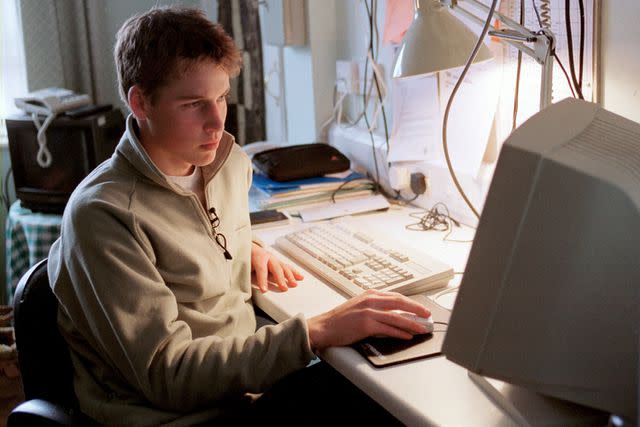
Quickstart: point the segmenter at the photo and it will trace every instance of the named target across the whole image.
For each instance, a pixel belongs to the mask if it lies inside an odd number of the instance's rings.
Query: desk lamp
[[[466,65],[453,90],[445,111],[442,130],[443,146],[448,168],[455,185],[463,198],[476,217],[480,216],[458,182],[449,157],[446,136],[447,120],[452,101],[471,63],[484,61],[491,58],[489,51],[482,41],[487,33],[513,46],[520,51],[532,57],[542,66],[541,81],[540,106],[541,110],[551,104],[552,94],[552,85],[553,53],[555,46],[555,40],[548,28],[534,32],[496,11],[497,0],[493,0],[491,8],[476,0],[422,0],[415,0],[414,5],[415,12],[414,19],[403,40],[393,68],[392,78],[404,78],[437,72]],[[523,421],[519,413],[513,410],[510,402],[483,377],[468,370],[469,377],[486,393],[518,421]],[[454,10],[471,20],[484,26],[481,35],[478,39],[464,24],[447,9]],[[466,8],[460,5],[463,1],[474,8],[487,13],[487,19],[482,19]],[[491,19],[496,19],[503,28],[498,29],[491,25]]]
[[[453,0],[415,0],[414,5],[415,12],[413,22],[404,37],[393,67],[392,78],[406,78],[445,70],[466,65],[453,90],[445,111],[442,128],[443,146],[448,169],[459,192],[476,217],[480,216],[458,182],[449,157],[446,134],[448,116],[453,99],[471,63],[484,61],[491,58],[491,53],[482,41],[489,28],[488,34],[505,42],[533,58],[542,66],[540,104],[540,110],[551,104],[552,90],[553,51],[555,46],[553,34],[546,28],[533,32],[515,21],[495,11],[497,0],[493,0],[491,8],[476,0],[463,0],[475,8],[487,13],[487,19],[482,19],[466,8],[459,4],[463,1]],[[479,38],[447,9],[454,10],[475,22],[485,26]],[[503,28],[499,29],[492,26],[490,21],[495,18]]]
[[[435,0],[414,0],[414,16],[412,24],[403,37],[393,69],[393,78],[405,78],[432,73],[462,66],[466,63],[476,43],[477,37],[467,26],[450,12],[447,7]],[[492,58],[492,54],[485,45],[481,44],[480,49],[473,62],[481,62]]]

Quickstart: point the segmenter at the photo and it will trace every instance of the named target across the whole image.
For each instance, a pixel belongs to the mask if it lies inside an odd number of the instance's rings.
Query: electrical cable
[[[321,135],[327,127],[335,120],[338,125],[342,124],[341,123],[342,111],[342,105],[345,98],[347,94],[343,92],[340,93],[340,97],[336,101],[337,89],[337,84],[335,84],[333,92],[333,107],[332,112],[330,118],[321,125],[320,130]]]
[[[555,52],[554,51],[553,56],[556,60],[562,71],[568,84],[568,85],[573,97],[576,98],[576,94],[571,83],[571,80],[565,68]]]
[[[377,19],[378,1],[376,0],[372,0],[371,11],[371,13],[373,17],[373,21],[374,25],[373,27],[375,38],[375,54],[373,51],[371,52],[374,59],[379,57],[379,31],[377,23]]]
[[[583,84],[583,67],[584,63],[585,33],[585,15],[584,4],[583,0],[578,0],[580,15],[580,42],[579,71],[579,75],[578,82],[582,90]]]
[[[380,113],[384,111],[384,103],[387,91],[379,64],[377,64],[375,59],[371,54],[371,49],[367,49],[367,57],[371,64],[372,72],[372,81],[371,88],[373,88],[375,82],[376,92],[376,99],[374,103],[374,107],[373,114],[370,120],[372,124],[369,130],[374,131],[377,127],[378,118]],[[388,141],[388,131],[387,131],[385,140],[388,152],[389,145]],[[386,112],[384,115],[386,121]]]
[[[577,78],[574,61],[573,44],[572,30],[570,5],[570,0],[565,0],[565,21],[567,37],[568,52],[570,73],[573,83],[575,89],[579,99],[584,99],[581,86]]]
[[[360,176],[355,176],[350,178],[342,183],[333,191],[331,195],[331,199],[332,203],[336,203],[336,199],[335,198],[339,192],[349,190],[357,187],[353,187],[345,188],[347,184],[348,184],[354,181],[354,180],[361,179]]]
[[[375,192],[379,192],[381,187],[379,183],[380,179],[376,150],[374,137],[371,128],[367,114],[368,101],[365,96],[364,101],[364,108],[363,115],[370,137],[375,169],[376,174],[375,185]],[[364,0],[368,16],[369,26],[369,38],[370,42],[369,44],[371,47],[373,35],[373,18],[371,14],[367,0]],[[364,75],[363,88],[363,92],[366,92],[368,68],[369,56],[367,55],[365,62]]]
[[[448,118],[454,98],[466,75],[482,44],[490,26],[497,4],[497,0],[493,0],[481,33],[471,54],[459,78],[455,85],[447,103],[443,120],[442,132],[443,142],[443,147],[446,163],[453,181],[458,191],[475,216],[479,219],[480,215],[467,195],[458,180],[452,165],[449,153],[447,139],[447,126]]]
[[[542,24],[542,19],[539,11],[535,2],[535,0],[531,0],[533,8],[537,18],[539,24],[541,28],[543,27]]]
[[[388,154],[389,151],[389,134],[384,101],[381,92],[379,77],[376,70],[374,51],[374,34],[378,34],[377,25],[377,21],[374,14],[377,9],[377,0],[371,0],[371,5],[365,0],[364,2],[369,23],[369,44],[365,63],[363,91],[366,92],[369,59],[371,58],[372,66],[372,79],[375,84],[379,104],[383,119],[385,134],[385,143]],[[373,157],[376,175],[375,184],[375,191],[384,195],[388,198],[392,197],[385,192],[383,188],[380,184],[380,175],[373,131],[373,127],[369,120],[367,112],[368,101],[365,97],[363,115],[370,137]],[[400,200],[406,203],[415,200],[418,196],[417,194],[412,200]],[[376,37],[376,52],[378,48],[379,41]],[[394,199],[399,200],[398,195]]]
[[[466,240],[450,239],[449,237],[453,231],[453,225],[459,227],[463,224],[451,216],[448,208],[443,202],[438,202],[429,209],[417,212],[413,212],[408,215],[419,220],[417,223],[410,224],[405,226],[406,230],[419,231],[440,231],[447,232],[443,237],[443,241],[446,241],[458,243],[469,243],[473,240]],[[475,227],[467,226],[471,228]]]
[[[553,57],[560,67],[566,79],[569,88],[571,92],[574,99],[576,96],[571,80],[562,62],[555,51],[552,52]],[[537,18],[539,24],[541,28],[545,28],[541,17],[536,4],[534,0],[532,0],[532,5]],[[550,30],[550,21],[548,24]]]
[[[380,72],[376,66],[376,59],[379,48],[379,31],[377,25],[376,12],[378,7],[377,0],[371,0],[371,4],[366,0],[363,1],[365,6],[369,28],[369,42],[365,59],[363,81],[363,110],[355,121],[349,123],[351,127],[357,125],[360,120],[364,118],[371,142],[372,154],[375,170],[375,178],[370,177],[374,184],[374,192],[383,194],[386,197],[404,203],[409,203],[417,198],[419,194],[410,199],[404,199],[397,190],[395,196],[389,195],[380,184],[380,172],[373,129],[378,116],[378,112],[381,112],[384,127],[385,143],[388,154],[390,147],[390,140],[388,122],[382,93],[386,91],[384,83],[381,79]],[[380,107],[375,110],[374,116],[371,121],[367,111],[374,85],[377,93],[377,101]],[[369,71],[369,63],[371,60],[372,78],[372,84],[367,86]],[[336,89],[334,86],[334,110],[335,112],[337,102],[343,101],[343,97],[336,102]],[[337,191],[332,194],[332,199],[334,202]],[[332,119],[323,125],[324,128]],[[390,163],[386,165],[390,168]]]
[[[380,109],[382,113],[384,126],[386,148],[389,153],[389,134],[383,97],[382,98],[379,77],[379,72],[376,68],[376,63],[377,53],[379,46],[377,20],[375,15],[377,8],[377,0],[372,0],[371,9],[365,0],[365,5],[370,24],[370,34],[368,51],[367,55],[367,59],[371,58],[373,74],[372,75],[373,82],[375,83],[377,93],[378,101],[380,105]],[[374,53],[374,34],[376,38],[376,44],[375,55]],[[366,70],[365,72],[365,85],[366,83]],[[377,112],[373,117],[377,117]]]
[[[459,286],[455,286],[450,288],[448,287],[432,296],[431,298],[435,303],[441,307],[450,311],[452,307],[449,304],[448,306],[439,302],[439,299],[449,294],[454,293],[459,291]],[[447,325],[443,321],[441,324]]]
[[[443,296],[451,293],[456,292],[459,290],[459,286],[454,286],[456,287],[448,287],[437,293],[432,296],[432,299],[437,302],[437,299]]]
[[[393,189],[396,193],[394,199],[398,205],[404,206],[416,200],[420,195],[421,194],[414,193],[414,197],[407,199],[402,196],[400,191]]]
[[[413,212],[408,215],[414,218],[419,219],[419,223],[410,224],[405,226],[406,230],[423,231],[447,231],[451,228],[449,222],[450,218],[447,213],[438,211],[438,206],[446,207],[443,203],[439,202],[434,205],[431,209],[418,212]]]
[[[376,86],[378,98],[381,108],[385,138],[387,153],[389,153],[390,147],[390,140],[389,131],[386,112],[384,106],[384,100],[381,94],[380,85],[380,79],[377,71],[375,65],[371,65],[374,70],[373,76],[374,82]],[[368,16],[373,25],[374,31],[376,35],[375,55],[373,55],[373,48],[372,39],[370,39],[369,50],[373,64],[375,64],[378,56],[379,42],[379,34],[375,12],[377,9],[377,0],[372,0],[372,6],[370,11],[365,0],[365,5]],[[416,200],[420,194],[414,193],[414,198],[407,199],[402,196],[400,191],[394,189],[396,195],[392,198],[402,204],[407,204]],[[391,167],[391,163],[387,163],[387,167]]]
[[[522,59],[522,51],[518,50],[516,76],[515,89],[512,119],[512,131],[515,130],[517,123],[517,119],[519,99],[519,90],[521,73]],[[525,12],[524,12],[525,0],[520,0],[519,24],[524,25]]]
[[[379,170],[376,150],[374,137],[373,132],[369,130],[370,139],[371,141],[372,153],[374,161],[375,169],[376,173],[375,186],[375,192],[380,192],[381,188],[380,183],[379,185],[380,179]],[[369,127],[370,126],[368,118],[365,112],[364,116],[365,122]]]
[[[363,97],[364,105],[363,116],[367,125],[367,128],[370,129],[370,126],[368,122],[367,111],[368,104],[368,100],[366,96],[367,80],[369,60],[369,56],[367,54],[365,58],[365,63],[363,75],[363,93],[366,95]],[[369,11],[367,0],[363,0],[366,8],[369,27],[369,46],[371,45],[372,33],[373,31],[372,26],[373,28],[372,16]]]
[[[363,76],[363,98],[364,108],[357,117],[351,124],[350,122],[350,127],[356,126],[364,117],[366,110],[370,100],[373,85],[369,88],[369,92],[367,94],[367,85],[368,63],[368,54],[365,58],[365,62]],[[368,26],[369,34],[370,34],[369,38],[371,39],[373,30],[372,25],[373,25],[370,12],[369,14],[369,6],[366,0],[362,0],[367,10]]]
[[[551,9],[550,0],[542,0],[540,7],[541,11],[538,15],[539,20],[541,28],[549,30],[551,29]]]

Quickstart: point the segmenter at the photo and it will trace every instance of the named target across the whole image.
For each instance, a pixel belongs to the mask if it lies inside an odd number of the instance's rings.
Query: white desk
[[[321,357],[405,424],[412,426],[434,425],[451,426],[504,426],[517,424],[511,417],[492,402],[467,375],[467,370],[441,357],[420,360],[383,368],[375,368],[354,350],[347,347],[336,347],[323,352]],[[386,212],[355,216],[341,219],[373,232],[382,232],[448,263],[457,273],[464,270],[471,243],[443,242],[444,232],[406,230],[405,226],[416,221],[407,214],[418,209],[395,207]],[[265,294],[255,293],[256,304],[276,320],[281,321],[298,313],[310,317],[329,310],[344,301],[345,297],[304,269],[299,268],[306,278],[296,287],[286,292],[270,291]],[[603,425],[602,415],[587,411],[585,420],[582,408],[537,395],[520,388],[496,382],[531,425],[564,425],[592,423]],[[265,243],[272,245],[277,237],[297,227],[303,227],[309,224],[295,224],[262,230],[256,232]],[[450,239],[469,240],[474,236],[471,229],[454,229]],[[461,279],[458,274],[449,286],[457,285]],[[288,258],[274,249],[284,260]],[[579,421],[575,419],[576,413],[580,415]]]

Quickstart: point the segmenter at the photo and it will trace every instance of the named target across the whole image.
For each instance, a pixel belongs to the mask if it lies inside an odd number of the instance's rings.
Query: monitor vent
[[[600,162],[606,162],[620,170],[630,174],[640,185],[640,133],[625,128],[598,118],[595,118],[587,128],[580,134],[567,144],[564,148],[584,155]]]

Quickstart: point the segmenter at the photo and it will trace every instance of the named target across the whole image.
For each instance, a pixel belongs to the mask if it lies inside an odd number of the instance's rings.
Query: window
[[[1,42],[0,51],[1,55],[0,62],[0,144],[7,144],[5,123],[3,118],[18,111],[13,102],[14,98],[27,93],[27,84],[24,48],[20,15],[19,0],[2,0],[0,4],[0,38]]]

